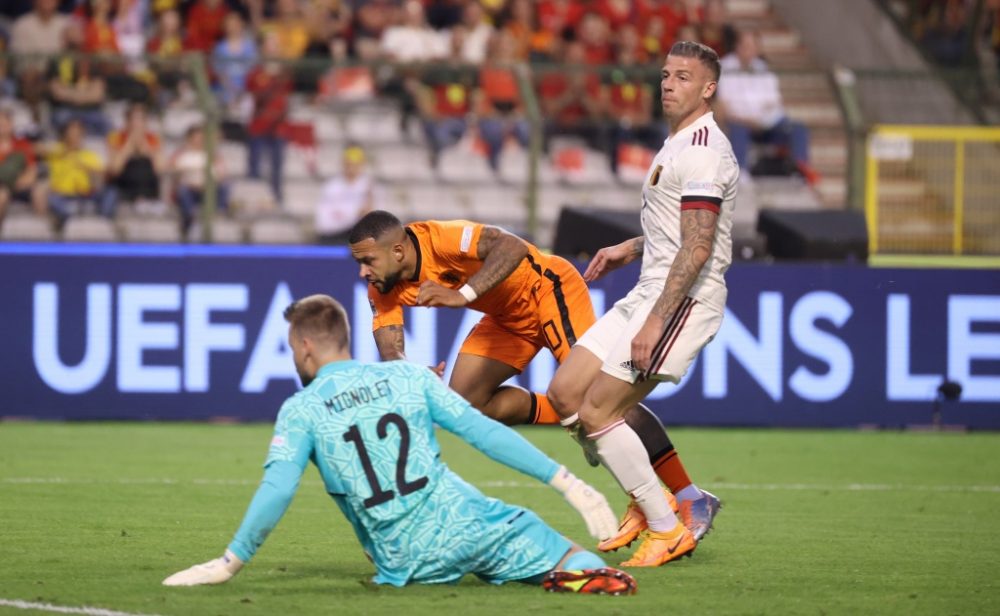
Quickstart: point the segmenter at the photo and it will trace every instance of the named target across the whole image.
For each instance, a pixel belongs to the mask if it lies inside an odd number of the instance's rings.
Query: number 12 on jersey
[[[408,425],[403,417],[395,413],[390,413],[381,417],[377,425],[377,434],[380,439],[385,439],[388,435],[388,428],[391,423],[395,426],[400,436],[400,449],[396,467],[396,486],[400,497],[405,496],[421,489],[427,485],[428,479],[425,475],[409,482],[406,478],[406,466],[409,452],[410,436]],[[367,480],[372,491],[372,495],[363,501],[365,507],[370,508],[394,499],[396,494],[392,489],[385,490],[380,484],[364,441],[357,425],[353,425],[343,435],[344,441],[353,443],[357,450]]]

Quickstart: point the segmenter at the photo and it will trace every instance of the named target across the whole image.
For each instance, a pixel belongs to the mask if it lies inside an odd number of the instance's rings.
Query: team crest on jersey
[[[460,275],[454,271],[448,270],[439,275],[442,282],[449,284],[458,284],[461,280]]]
[[[664,165],[657,165],[652,174],[650,180],[650,186],[656,186],[658,183]]]
[[[369,297],[369,302],[372,312],[373,316],[377,316],[378,312],[374,301],[370,298]]]

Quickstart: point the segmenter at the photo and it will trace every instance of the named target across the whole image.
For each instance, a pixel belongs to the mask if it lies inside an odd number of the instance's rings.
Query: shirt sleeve
[[[282,408],[277,419],[265,465],[265,472],[262,480],[229,547],[232,552],[245,563],[251,559],[281,518],[293,499],[303,473],[313,452],[313,441],[312,432],[305,418],[290,400]]]
[[[427,405],[433,420],[444,429],[458,436],[492,459],[547,484],[558,470],[559,465],[512,429],[484,415],[456,393],[448,388],[430,370],[414,367],[414,371],[423,379]]]
[[[390,294],[386,295],[381,293],[369,284],[368,289],[369,304],[372,310],[373,324],[372,329],[374,331],[386,326],[395,325],[402,325],[404,322],[403,309],[395,294]]]
[[[286,462],[293,463],[303,471],[308,463],[313,452],[314,442],[311,426],[304,416],[290,400],[283,405],[277,419],[268,454],[264,466],[267,467],[276,462]]]
[[[464,220],[428,223],[435,255],[438,258],[456,265],[473,260],[478,262],[478,243],[484,225]]]
[[[291,462],[277,461],[267,466],[263,479],[250,504],[239,528],[229,546],[229,550],[245,563],[252,559],[257,550],[280,520],[291,503],[304,470]]]
[[[724,183],[720,173],[721,167],[721,157],[719,153],[706,146],[693,145],[683,150],[675,167],[681,187],[681,210],[706,209],[718,214],[720,213],[723,196]]]

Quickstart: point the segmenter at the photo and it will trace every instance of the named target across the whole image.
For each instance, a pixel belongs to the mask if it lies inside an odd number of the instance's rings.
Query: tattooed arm
[[[648,370],[654,348],[665,327],[665,323],[678,308],[688,293],[711,254],[715,237],[718,214],[706,209],[689,209],[681,212],[681,246],[671,265],[664,288],[641,329],[632,340],[632,359],[636,367],[641,370]]]
[[[404,330],[402,325],[388,325],[374,330],[374,337],[379,354],[382,361],[389,361],[399,359],[405,359],[404,348]]]
[[[706,209],[694,209],[681,212],[681,246],[670,268],[665,286],[651,312],[666,320],[673,314],[686,296],[711,254],[715,237],[718,214]]]
[[[521,239],[497,227],[483,226],[477,246],[477,258],[483,261],[482,268],[467,281],[466,286],[471,287],[477,297],[487,292],[509,276],[528,254],[528,245]],[[459,290],[447,288],[430,279],[421,284],[416,301],[418,305],[431,307],[438,306],[461,308],[469,304],[469,299]]]
[[[477,257],[484,262],[480,270],[466,282],[481,296],[512,274],[528,253],[528,245],[518,237],[499,228],[491,226],[483,226],[477,246]]]

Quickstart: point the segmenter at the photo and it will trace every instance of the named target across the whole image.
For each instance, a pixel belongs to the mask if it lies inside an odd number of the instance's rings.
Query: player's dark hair
[[[325,295],[314,295],[295,301],[286,308],[283,313],[284,318],[299,335],[318,339],[331,338],[341,348],[347,348],[350,342],[350,328],[346,312],[342,305],[332,297]]]
[[[354,244],[369,238],[377,240],[384,234],[391,230],[400,228],[402,224],[398,218],[389,212],[382,210],[374,210],[363,217],[353,226],[348,235],[348,244]]]
[[[721,73],[721,68],[719,56],[713,49],[701,43],[690,41],[680,41],[675,43],[671,48],[668,55],[683,57],[694,58],[698,60],[706,67],[710,70],[714,81],[718,81]]]

